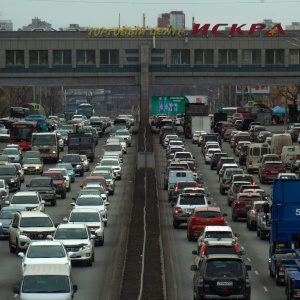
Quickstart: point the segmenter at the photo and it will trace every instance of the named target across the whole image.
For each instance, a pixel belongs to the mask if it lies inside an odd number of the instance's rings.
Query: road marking
[[[242,246],[240,246],[241,250],[244,250],[244,247]]]
[[[260,275],[259,274],[256,270],[255,273],[256,275]]]
[[[264,287],[265,292],[268,292],[267,286],[266,288],[264,285],[263,289]]]
[[[252,260],[249,258],[246,259],[250,262]]]

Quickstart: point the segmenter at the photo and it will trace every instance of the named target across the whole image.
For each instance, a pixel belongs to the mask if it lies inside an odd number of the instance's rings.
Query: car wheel
[[[223,188],[222,187],[220,191],[221,195],[225,195],[225,189]]]
[[[231,204],[231,202],[228,198],[227,200],[227,204],[230,208]]]
[[[266,233],[262,231],[260,233],[260,240],[266,240]]]
[[[15,249],[12,245],[10,235],[9,238],[9,249],[10,253],[15,253],[16,251],[16,247]]]
[[[177,221],[173,220],[173,228],[175,229],[179,229],[179,227],[180,223]]]
[[[257,234],[256,232],[258,238],[259,236],[260,238],[260,230],[261,229],[257,228]]]
[[[64,190],[64,191],[61,195],[61,199],[65,199],[66,197],[66,190]]]
[[[232,218],[233,222],[237,222],[238,221],[238,217],[232,214]]]
[[[110,193],[110,195],[114,195],[114,191],[113,189]]]
[[[80,177],[83,177],[84,175],[84,171],[83,169],[80,173]]]
[[[70,192],[71,188],[71,184],[70,183],[68,190],[67,188],[67,192]]]
[[[56,206],[56,198],[55,198],[51,200],[51,206]]]
[[[87,261],[87,266],[90,266],[91,267],[93,263],[92,258],[91,259]]]
[[[188,242],[189,241],[193,241],[194,240],[193,236],[187,235]]]
[[[104,235],[103,238],[100,242],[99,240],[98,244],[99,246],[103,246],[104,244]]]

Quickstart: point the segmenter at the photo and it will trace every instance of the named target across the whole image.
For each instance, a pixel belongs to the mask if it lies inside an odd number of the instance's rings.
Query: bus
[[[72,119],[72,118],[76,113],[76,109],[66,109],[64,112],[65,117],[66,121],[68,121]]]
[[[35,121],[37,124],[38,125],[37,132],[48,132],[48,126],[46,118],[44,115],[37,114],[33,114],[26,117],[25,120],[31,122],[31,121]]]
[[[11,107],[10,110],[9,114],[9,118],[14,119],[24,119],[29,115],[30,111],[28,108],[18,107]]]
[[[17,121],[19,122],[15,122],[10,125],[10,143],[19,145],[19,147],[23,150],[31,150],[31,143],[32,135],[37,129],[37,122],[33,121],[28,122],[26,121]]]
[[[95,112],[94,113],[94,109],[92,105],[87,103],[82,104],[78,105],[78,106],[76,110],[76,114],[82,115],[87,117],[88,119],[93,116]]]

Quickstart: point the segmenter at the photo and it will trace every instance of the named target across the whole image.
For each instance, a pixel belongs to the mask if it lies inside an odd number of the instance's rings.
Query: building
[[[0,31],[13,31],[13,24],[11,20],[0,20]]]
[[[292,24],[290,25],[286,25],[286,30],[300,30],[300,22],[292,22]]]
[[[32,21],[32,23],[26,26],[24,26],[22,27],[23,31],[52,31],[52,25],[44,21],[42,21],[38,18],[33,18]]]
[[[169,13],[164,13],[160,15],[159,14],[157,26],[159,28],[181,28],[185,29],[185,14],[182,12],[184,11],[172,11]]]
[[[70,26],[69,27],[61,28],[59,29],[62,31],[85,31],[89,29],[86,27],[80,27],[79,24],[70,24]]]

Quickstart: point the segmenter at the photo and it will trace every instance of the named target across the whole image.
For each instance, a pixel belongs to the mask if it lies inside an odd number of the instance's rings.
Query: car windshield
[[[243,266],[241,261],[239,260],[218,259],[213,259],[215,260],[210,260],[207,262],[206,271],[206,275],[209,276],[214,276],[218,277],[218,276],[218,272],[220,274],[219,276],[222,277],[224,276],[223,272],[224,273],[228,274],[228,277],[232,277],[241,276],[243,275]]]
[[[97,190],[92,191],[94,190],[83,190],[81,191],[80,191],[78,196],[81,197],[79,196],[86,195],[98,195],[102,194]]]
[[[115,134],[116,136],[120,136],[129,135],[129,132],[127,131],[116,131]]]
[[[253,181],[253,177],[250,175],[246,175],[240,174],[242,175],[235,175],[234,178],[235,181],[248,181],[252,183]]]
[[[179,182],[178,185],[178,189],[182,189],[186,187],[196,187],[197,185],[197,183],[195,182]]]
[[[55,131],[56,133],[61,134],[61,136],[65,138],[68,137],[68,131],[66,130],[58,130],[60,131]]]
[[[50,177],[54,180],[63,180],[63,175],[60,173],[48,173],[41,175],[44,176]]]
[[[55,233],[54,238],[57,239],[65,240],[70,239],[86,239],[89,237],[85,228],[58,228]]]
[[[41,163],[40,159],[36,158],[25,158],[24,160],[24,164],[41,164]]]
[[[29,258],[62,258],[66,256],[63,246],[59,245],[38,245],[34,246],[30,246],[27,251],[25,255]]]
[[[54,146],[56,145],[56,135],[50,134],[52,135],[37,135],[33,136],[33,144],[37,146],[51,145]]]
[[[64,168],[52,168],[54,169],[50,168],[49,170],[55,170],[59,171],[65,176],[69,175],[66,173],[68,173],[66,169]]]
[[[103,199],[100,197],[81,197],[76,200],[76,205],[79,206],[99,206],[103,205]]]
[[[118,160],[102,160],[101,163],[101,165],[106,166],[119,166],[119,164]]]
[[[73,170],[72,164],[68,163],[60,163],[55,166],[59,168],[60,167],[66,168],[68,170]]]
[[[39,179],[35,180],[32,180],[30,184],[30,187],[47,187],[52,186],[51,181],[50,179]]]
[[[22,195],[15,195],[11,200],[11,204],[38,204],[39,202],[38,197],[34,195],[30,196]]]
[[[11,168],[10,168],[4,167],[6,168],[0,168],[0,175],[16,175],[16,171],[15,167]]]
[[[184,205],[205,205],[206,203],[204,195],[190,196],[190,195],[188,196],[181,196],[180,199],[179,204]]]
[[[4,149],[2,153],[4,155],[19,155],[19,151],[16,149],[6,148],[8,149]]]
[[[266,163],[265,166],[265,168],[279,168],[277,169],[282,168],[283,168],[283,165],[280,163]]]
[[[17,210],[1,210],[0,213],[0,219],[12,219],[16,211]]]
[[[81,213],[72,213],[69,219],[69,222],[100,222],[100,218],[99,213],[85,213],[79,212]]]
[[[105,194],[105,191],[103,186],[99,185],[98,184],[96,188],[94,185],[94,184],[90,185],[86,185],[82,191],[85,192],[83,191],[88,191],[90,189],[95,189],[95,187],[100,194]]]
[[[213,254],[236,254],[236,248],[233,246],[218,245],[214,245],[212,246],[208,245],[205,250],[204,254],[206,255]]]
[[[257,196],[248,195],[250,196],[249,197],[247,196],[241,196],[237,199],[240,201],[250,201],[248,202],[252,201],[250,202],[254,201],[258,201],[261,200],[261,197]]]
[[[24,158],[35,158],[40,157],[40,153],[36,151],[28,151],[27,153],[26,151]]]
[[[106,145],[105,147],[105,151],[121,151],[122,149],[121,150],[121,145]]]
[[[33,275],[27,276],[29,275],[25,276],[24,276],[23,280],[22,289],[22,293],[57,293],[69,293],[70,291],[69,277],[68,276],[58,275]]]
[[[105,178],[106,179],[111,179],[110,173],[106,172],[102,172],[98,170],[96,170],[92,172],[91,175],[92,176],[101,176]]]
[[[50,218],[48,217],[23,217],[22,219],[21,217],[20,227],[53,227],[53,224]]]
[[[0,130],[0,134],[8,134],[8,130],[4,128],[1,128]]]

